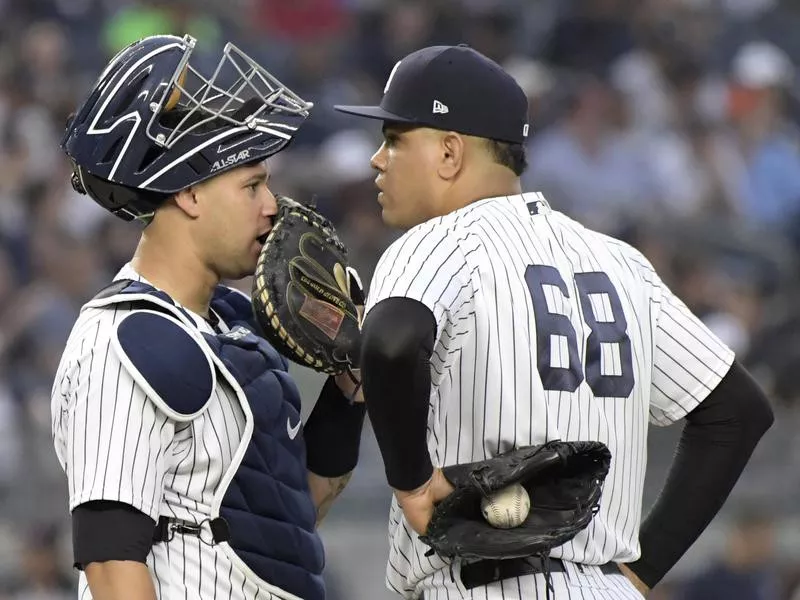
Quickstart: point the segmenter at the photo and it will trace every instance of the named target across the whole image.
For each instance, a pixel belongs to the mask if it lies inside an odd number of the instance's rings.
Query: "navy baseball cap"
[[[528,98],[512,76],[505,72],[499,64],[464,44],[457,46],[432,46],[411,53],[396,64],[389,77],[379,106],[351,106],[335,105],[335,109],[341,112],[384,121],[416,125],[512,143],[523,143],[528,135]]]

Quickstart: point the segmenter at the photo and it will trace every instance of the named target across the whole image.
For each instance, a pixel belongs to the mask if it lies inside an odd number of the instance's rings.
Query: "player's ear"
[[[446,132],[441,135],[440,143],[441,147],[441,157],[438,170],[440,177],[446,180],[451,180],[460,172],[463,166],[466,143],[465,138],[460,134],[453,132]]]
[[[199,216],[200,208],[200,203],[196,194],[199,192],[199,186],[193,186],[175,193],[174,200],[177,206],[188,216],[192,218],[196,218]]]

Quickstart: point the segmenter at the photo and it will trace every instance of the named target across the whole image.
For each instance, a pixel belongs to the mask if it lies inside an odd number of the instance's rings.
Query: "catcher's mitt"
[[[273,227],[262,248],[253,281],[252,299],[255,318],[263,335],[281,354],[298,363],[323,373],[336,374],[355,368],[360,336],[360,319],[357,307],[364,304],[364,294],[356,271],[348,265],[346,248],[339,239],[332,224],[311,206],[306,206],[284,196],[277,198],[278,210]]]
[[[460,557],[470,559],[505,559],[547,555],[551,549],[568,541],[588,525],[599,507],[602,485],[610,467],[611,454],[606,446],[599,442],[564,442],[556,440],[543,445],[516,449],[485,461],[442,468],[444,475],[455,487],[454,492],[437,505],[422,541],[431,546],[429,554],[436,553],[446,558]],[[532,498],[530,511],[523,524],[511,529],[495,529],[484,520],[480,506],[482,498],[515,483],[521,484]]]

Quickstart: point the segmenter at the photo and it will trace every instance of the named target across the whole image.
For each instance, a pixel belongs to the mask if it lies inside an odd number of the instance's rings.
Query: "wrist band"
[[[366,403],[352,403],[344,396],[332,377],[327,380],[311,413],[304,427],[303,433],[306,445],[308,470],[322,477],[340,477],[352,471],[357,466],[361,436],[366,410]]]

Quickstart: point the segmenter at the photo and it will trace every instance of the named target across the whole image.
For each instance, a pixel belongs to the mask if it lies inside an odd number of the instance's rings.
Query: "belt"
[[[565,572],[564,561],[558,558],[544,558],[548,568],[543,568],[542,561],[537,558],[524,558],[497,560],[484,560],[462,565],[460,573],[462,582],[466,589],[471,589],[498,581],[515,577],[532,574],[543,573],[547,570],[550,573]],[[622,573],[615,562],[610,562],[598,566],[603,574],[609,575]],[[575,562],[576,567],[581,570],[586,566]]]

